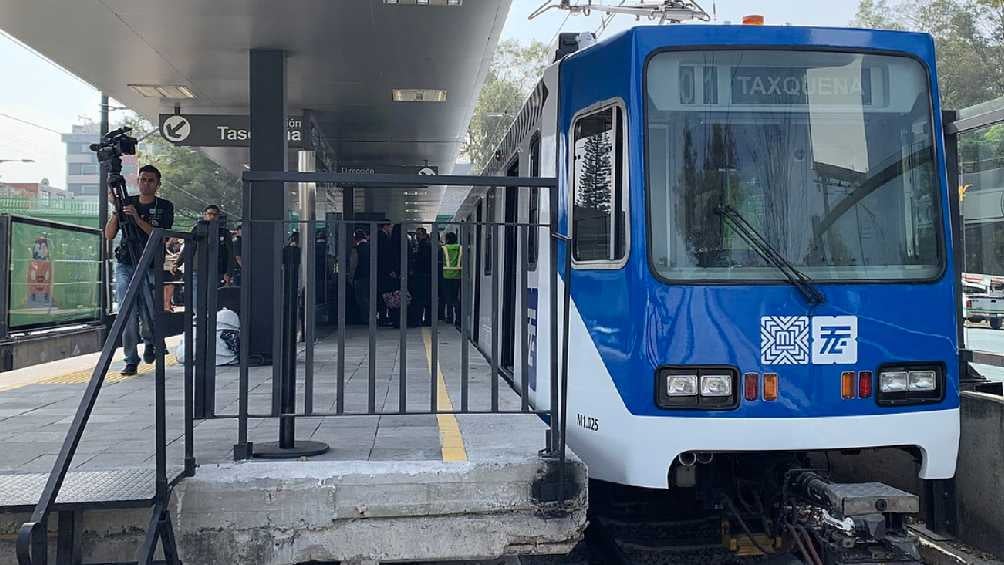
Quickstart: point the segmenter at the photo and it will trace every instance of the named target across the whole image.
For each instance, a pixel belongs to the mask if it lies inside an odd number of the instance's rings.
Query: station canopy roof
[[[451,173],[512,0],[240,0],[0,0],[0,29],[156,123],[159,113],[171,113],[178,102],[183,113],[247,114],[249,105],[248,86],[249,50],[255,48],[280,49],[288,52],[287,73],[288,114],[312,113],[332,154],[325,157],[338,165],[435,165],[442,174]],[[406,201],[394,191],[384,191],[367,203],[366,210],[385,212],[392,218],[433,218],[437,211],[441,191],[432,189],[416,204],[414,195]],[[144,96],[129,85],[184,85],[196,97],[180,100]],[[237,174],[249,160],[245,148],[215,148],[206,153]],[[394,89],[445,91],[445,102],[394,102]]]

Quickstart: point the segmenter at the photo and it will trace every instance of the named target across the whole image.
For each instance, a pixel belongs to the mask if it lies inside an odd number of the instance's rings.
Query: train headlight
[[[698,377],[695,373],[688,375],[670,375],[666,376],[667,382],[667,395],[672,397],[691,396],[696,396],[698,392]]]
[[[907,391],[908,386],[908,371],[884,371],[880,373],[880,392],[886,393]]]
[[[719,366],[675,366],[673,367],[660,367],[656,372],[656,399],[658,407],[666,409],[708,409],[712,410],[731,409],[738,406],[739,371],[735,368]]]
[[[891,406],[940,402],[944,396],[944,369],[940,365],[918,365],[893,366],[882,368],[879,372],[877,401],[879,405]]]
[[[908,391],[932,391],[937,389],[937,373],[932,370],[921,370],[919,371],[909,371],[908,376]]]
[[[708,397],[728,397],[732,395],[732,379],[731,375],[723,375],[710,374],[701,376],[701,396]]]

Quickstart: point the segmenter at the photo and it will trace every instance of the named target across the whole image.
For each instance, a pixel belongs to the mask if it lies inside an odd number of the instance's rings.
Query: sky
[[[58,133],[70,131],[73,124],[99,119],[100,96],[97,90],[4,33],[0,32],[0,76],[4,77],[0,91],[0,182],[36,182],[47,177],[53,186],[66,186],[65,148]],[[716,10],[718,23],[739,22],[743,15],[758,14],[765,16],[766,23],[780,25],[846,26],[854,16],[858,0],[756,0],[698,0],[707,11]],[[602,19],[599,14],[566,16],[565,12],[550,10],[532,20],[526,17],[543,4],[545,0],[513,0],[502,38],[525,42],[536,40],[550,45],[559,31],[598,31]],[[621,15],[613,19],[603,35],[613,33],[636,24],[634,18]],[[7,159],[34,159],[34,163],[2,162]],[[617,4],[617,0],[593,0],[598,3]],[[9,81],[6,77],[16,77],[16,81]]]
[[[739,23],[744,15],[758,14],[764,16],[767,25],[847,26],[854,17],[858,4],[858,0],[697,0],[707,12],[717,11],[717,23]],[[523,42],[538,40],[548,44],[555,38],[560,27],[564,32],[585,31],[598,31],[603,17],[597,13],[588,16],[574,15],[566,18],[567,13],[552,9],[528,22],[527,16],[543,4],[545,0],[513,0],[509,15],[502,35],[503,39],[512,38]],[[618,15],[611,22],[603,35],[610,34],[640,24],[646,24],[645,20],[637,22],[630,16]],[[594,0],[594,3],[613,5],[619,4],[618,0]],[[586,0],[580,0],[578,4],[585,4]],[[558,4],[558,0],[553,0],[551,4]],[[639,0],[629,0],[630,4]]]

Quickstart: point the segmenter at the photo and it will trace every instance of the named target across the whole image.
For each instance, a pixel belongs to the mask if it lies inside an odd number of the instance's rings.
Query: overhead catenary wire
[[[97,90],[94,86],[53,61],[30,46],[5,31],[0,30],[0,36],[15,44],[34,55],[68,77],[91,89]]]
[[[56,130],[33,122],[25,119],[14,116],[4,112],[0,112],[0,116],[20,123],[58,135],[61,135],[65,132],[60,132]]]
[[[572,13],[568,12],[565,16],[558,28],[553,35],[547,45],[550,45],[554,43],[560,34],[560,33],[564,27]]]

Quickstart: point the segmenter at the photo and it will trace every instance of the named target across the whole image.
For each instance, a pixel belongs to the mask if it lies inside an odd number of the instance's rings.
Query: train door
[[[536,391],[538,384],[538,338],[537,331],[538,327],[539,281],[537,272],[540,238],[540,211],[541,189],[534,187],[527,191],[528,198],[527,205],[526,261],[527,275],[526,303],[519,306],[527,312],[526,326],[521,329],[520,347],[527,349],[527,373],[520,376],[520,383],[526,380],[532,396]],[[531,137],[528,154],[528,167],[530,177],[537,178],[541,176],[541,136],[539,131]],[[516,317],[522,322],[521,316]]]
[[[484,218],[483,209],[483,201],[479,201],[476,207],[473,259],[473,267],[471,274],[473,287],[471,320],[472,332],[471,340],[475,343],[480,343],[479,339],[481,322],[480,321],[480,314],[481,292],[483,280],[481,275],[482,255],[481,251],[483,246],[482,235],[485,231],[483,227]]]
[[[514,225],[518,219],[519,187],[506,187],[503,205],[503,219],[506,225],[502,230],[503,235],[502,268],[502,300],[501,367],[513,375],[515,352],[516,284],[518,275],[517,250],[517,229]],[[513,177],[519,177],[519,161],[517,157],[507,168],[506,176]]]

